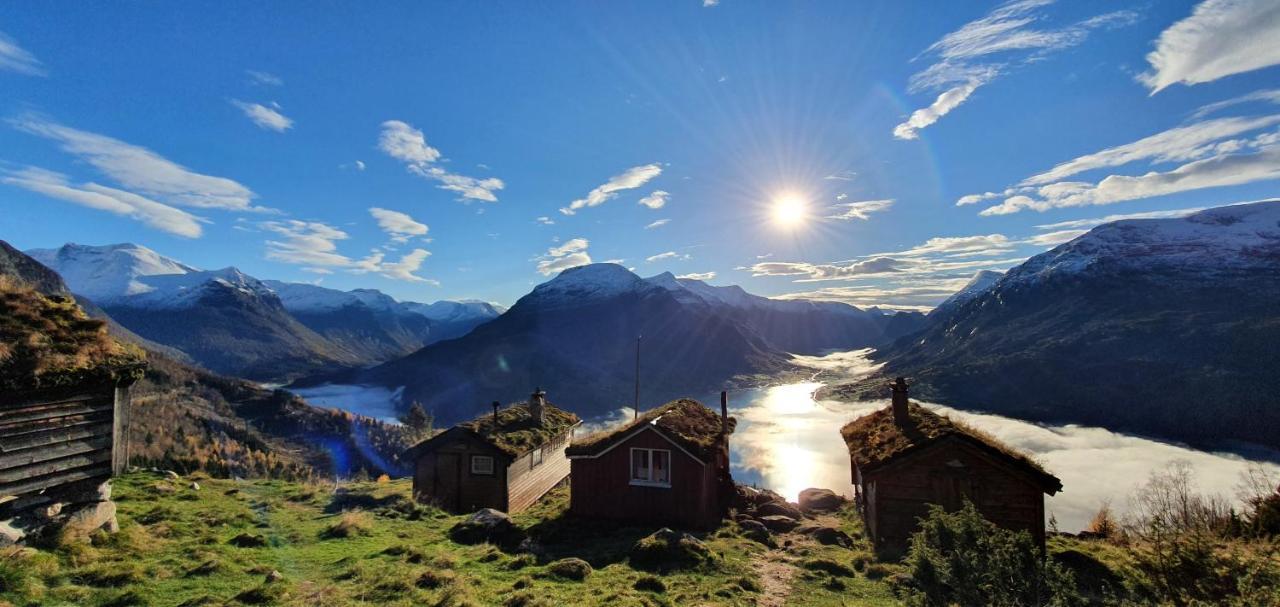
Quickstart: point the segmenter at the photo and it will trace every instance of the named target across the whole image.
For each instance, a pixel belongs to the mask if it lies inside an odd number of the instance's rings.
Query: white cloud
[[[420,277],[414,274],[421,266],[430,253],[424,249],[418,248],[406,253],[398,262],[383,262],[376,271],[383,276],[389,279],[413,282],[426,282],[438,284],[434,281]]]
[[[275,86],[282,86],[284,83],[281,78],[273,74],[267,72],[255,70],[244,70],[250,79],[251,83],[260,85]]]
[[[263,211],[268,209],[252,206],[251,202],[256,196],[250,189],[230,179],[196,173],[147,149],[105,136],[75,129],[31,115],[9,120],[17,129],[58,142],[64,151],[76,156],[129,190],[173,205],[241,211]]]
[[[285,116],[276,109],[256,103],[249,103],[234,99],[230,102],[241,110],[254,124],[264,129],[282,133],[293,126],[293,120]]]
[[[690,273],[676,276],[677,279],[682,279],[704,281],[708,281],[714,279],[717,274],[713,270],[708,272],[696,273]]]
[[[15,40],[0,31],[0,70],[6,70],[22,74],[36,76],[46,76],[47,73],[43,65],[33,54],[19,46]]]
[[[655,229],[659,227],[663,226],[669,223],[671,219],[663,218],[654,221],[646,225],[644,229],[648,230]]]
[[[640,199],[637,203],[650,209],[662,209],[666,204],[670,195],[668,192],[661,190],[656,190],[650,194]]]
[[[390,236],[392,241],[399,243],[405,243],[415,236],[426,236],[430,227],[415,220],[407,214],[397,211],[374,207],[369,209],[370,214],[374,217],[380,228]]]
[[[857,173],[851,170],[846,170],[824,176],[823,180],[851,181],[856,177]]]
[[[593,263],[587,251],[590,242],[584,238],[573,238],[558,246],[549,248],[546,254],[538,258],[536,271],[545,276],[549,276],[570,268]]]
[[[350,238],[346,232],[323,223],[298,220],[277,221],[271,221],[258,224],[265,230],[281,235],[283,240],[267,240],[267,259],[304,266],[310,271],[323,273],[325,268],[338,268],[354,274],[376,273],[388,279],[435,284],[439,282],[415,275],[430,253],[423,249],[415,249],[406,254],[397,262],[384,261],[385,253],[376,250],[360,260],[338,253],[336,242]]]
[[[928,90],[941,91],[933,103],[912,113],[908,120],[894,127],[894,136],[900,139],[916,139],[920,130],[933,124],[967,100],[976,89],[989,83],[1014,66],[1039,60],[1054,52],[1077,45],[1084,41],[1091,30],[1103,27],[1114,27],[1134,22],[1138,16],[1131,11],[1117,11],[1096,16],[1060,29],[1035,29],[1034,24],[1044,17],[1038,10],[1050,4],[1054,0],[1013,0],[997,7],[983,17],[968,23],[937,41],[921,55],[934,55],[938,60],[927,68],[913,75],[909,83],[909,92],[916,93]]]
[[[1200,107],[1192,114],[1192,118],[1198,119],[1226,108],[1247,103],[1264,102],[1272,104],[1280,104],[1280,89],[1271,89],[1267,90],[1261,90],[1222,101],[1211,103]]]
[[[666,260],[688,260],[692,257],[688,254],[680,254],[673,251],[668,251],[661,253],[646,258],[646,262],[649,263]]]
[[[1084,234],[1089,230],[1083,229],[1066,229],[1033,236],[1023,241],[1024,243],[1039,246],[1055,246],[1072,240]]]
[[[839,213],[826,217],[830,219],[847,220],[869,220],[871,214],[888,210],[895,202],[893,199],[884,199],[882,200],[874,200],[845,203],[835,205],[831,208],[839,210]]]
[[[996,233],[992,234],[957,237],[934,237],[929,239],[923,244],[904,251],[883,254],[881,255],[913,257],[934,254],[955,254],[960,253],[972,255],[982,255],[1008,252],[1016,243],[1004,235]]]
[[[188,238],[198,238],[203,234],[199,218],[184,211],[129,192],[92,183],[75,186],[69,183],[66,175],[34,167],[6,172],[4,177],[0,177],[0,182],[90,208],[128,217],[165,232]]]
[[[1034,226],[1038,229],[1045,230],[1053,230],[1091,228],[1110,222],[1132,219],[1179,218],[1204,210],[1206,207],[1189,208],[1172,210],[1110,215],[1100,218],[1073,220]]]
[[[438,149],[428,145],[422,132],[408,124],[398,120],[390,120],[383,123],[379,141],[379,148],[392,157],[405,163],[407,170],[419,176],[440,183],[437,187],[458,193],[463,199],[497,202],[495,192],[504,189],[505,183],[499,178],[476,178],[452,173],[437,165],[443,158]]]
[[[891,274],[904,272],[912,268],[921,267],[925,262],[912,259],[900,259],[881,256],[845,264],[816,264],[804,262],[765,262],[754,264],[748,268],[753,277],[772,276],[803,276],[798,282],[837,280],[843,280],[862,276]]]
[[[549,217],[545,216],[541,216],[534,219],[538,224],[545,225],[554,225],[556,222]]]
[[[616,197],[618,192],[641,187],[646,183],[661,174],[662,168],[658,163],[633,167],[612,177],[605,183],[591,190],[586,197],[572,201],[568,207],[561,208],[560,212],[565,215],[574,215],[580,208],[597,206]],[[663,200],[665,204],[665,191]]]
[[[1152,68],[1138,77],[1140,81],[1156,93],[1176,83],[1191,85],[1209,82],[1228,76],[1280,64],[1280,10],[1280,4],[1272,0],[1206,0],[1195,7],[1191,15],[1167,28],[1155,42],[1157,48],[1146,57]]]
[[[718,5],[720,0],[703,0],[702,6],[705,8],[714,7]]]

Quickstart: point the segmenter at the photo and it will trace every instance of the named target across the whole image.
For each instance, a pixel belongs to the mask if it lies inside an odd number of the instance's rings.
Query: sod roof
[[[7,392],[69,387],[85,383],[97,383],[120,380],[126,376],[137,378],[144,361],[144,351],[133,345],[119,342],[109,336],[104,322],[88,318],[72,298],[58,295],[45,295],[8,277],[0,276],[0,389]]]
[[[575,441],[567,451],[567,455],[591,456],[599,453],[623,440],[641,426],[648,425],[656,429],[686,450],[707,462],[711,460],[718,447],[722,421],[720,415],[693,399],[679,399],[643,413],[635,420],[616,428],[591,435]],[[737,422],[731,416],[728,420],[728,431],[732,434]]]
[[[542,425],[535,424],[530,414],[527,403],[519,403],[498,411],[496,432],[493,413],[489,413],[455,426],[510,456],[518,457],[546,444],[556,438],[562,436],[581,421],[577,415],[563,410],[549,403],[544,406],[544,421]],[[411,457],[431,448],[437,438],[442,438],[447,433],[441,433],[419,443],[410,449]]]
[[[840,429],[854,464],[866,473],[947,438],[954,437],[967,441],[1025,471],[1038,481],[1051,493],[1061,490],[1061,482],[1031,457],[1009,446],[980,430],[930,411],[912,402],[908,406],[910,424],[905,428],[895,423],[891,406],[852,421]]]

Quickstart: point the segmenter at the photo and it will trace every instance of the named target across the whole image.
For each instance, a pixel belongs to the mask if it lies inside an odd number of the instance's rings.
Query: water
[[[305,399],[311,404],[321,407],[341,409],[356,414],[377,419],[384,422],[398,424],[399,409],[403,387],[392,390],[378,386],[347,385],[337,384],[324,384],[316,387],[301,389],[293,389],[292,392]]]

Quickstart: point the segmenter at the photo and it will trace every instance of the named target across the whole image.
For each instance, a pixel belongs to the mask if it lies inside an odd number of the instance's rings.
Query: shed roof
[[[120,342],[109,336],[104,322],[87,317],[72,298],[59,295],[45,295],[8,277],[0,277],[0,389],[18,391],[68,387],[88,382],[106,382],[139,375],[145,358],[142,350],[134,345]]]
[[[582,421],[578,416],[548,403],[544,406],[544,424],[535,424],[529,412],[528,404],[523,402],[498,410],[496,432],[493,413],[488,413],[456,426],[511,457],[518,457],[563,435]],[[443,434],[438,434],[409,449],[412,456],[430,448],[434,440]]]
[[[647,425],[655,429],[687,451],[704,460],[710,460],[718,446],[722,422],[720,415],[695,400],[686,398],[673,401],[641,414],[637,419],[616,428],[591,435],[574,442],[565,453],[570,456],[591,456],[596,455],[624,440],[640,427]],[[728,432],[732,434],[737,422],[731,416],[728,420]]]
[[[947,438],[959,438],[978,447],[1026,472],[1051,494],[1061,489],[1061,481],[1028,455],[1011,447],[986,433],[965,424],[932,412],[912,402],[908,406],[910,425],[904,428],[895,423],[891,406],[852,421],[840,429],[854,464],[866,473],[914,453]]]

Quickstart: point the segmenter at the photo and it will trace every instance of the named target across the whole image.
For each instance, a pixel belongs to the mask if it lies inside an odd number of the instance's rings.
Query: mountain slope
[[[935,318],[947,314],[990,289],[1004,274],[1000,272],[989,270],[980,270],[974,274],[968,283],[933,309],[928,316]]]
[[[1155,434],[1196,443],[1242,440],[1280,447],[1280,409],[1274,405],[1280,390],[1280,221],[1280,200],[1209,209],[1181,219],[1124,220],[1104,225],[1012,269],[992,287],[921,332],[878,352],[885,374],[913,376],[922,398],[1040,420],[1069,421]],[[833,389],[834,394],[854,397],[864,393],[875,380]]]
[[[435,329],[431,320],[421,315],[410,311],[390,297],[376,290],[360,289],[347,292],[312,285],[274,281],[264,281],[279,297],[286,310],[302,324],[365,361],[380,362],[406,355],[434,341]]]

